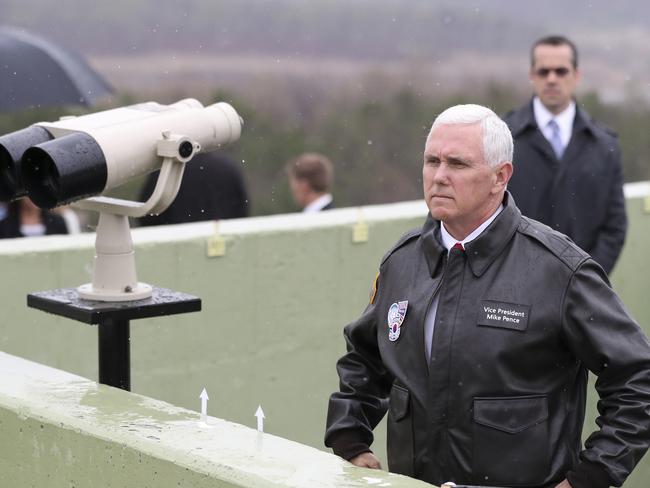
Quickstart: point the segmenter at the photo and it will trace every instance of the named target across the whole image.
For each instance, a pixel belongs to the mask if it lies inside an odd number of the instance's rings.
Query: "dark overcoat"
[[[619,145],[615,134],[595,123],[584,110],[577,106],[571,139],[561,159],[557,159],[550,144],[536,125],[532,101],[519,109],[509,113],[503,118],[512,131],[514,142],[514,172],[508,187],[523,215],[535,219],[568,236],[580,247],[588,253],[609,273],[613,268],[624,244],[627,226]]]

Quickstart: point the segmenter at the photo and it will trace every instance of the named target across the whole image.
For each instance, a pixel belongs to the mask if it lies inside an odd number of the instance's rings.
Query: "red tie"
[[[463,252],[464,252],[464,248],[462,244],[458,242],[453,246],[452,250],[453,249],[457,249]]]

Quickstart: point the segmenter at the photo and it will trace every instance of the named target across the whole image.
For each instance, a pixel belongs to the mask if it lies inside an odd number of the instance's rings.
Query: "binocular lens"
[[[58,205],[63,205],[79,199],[98,194],[105,189],[107,178],[107,169],[105,157],[100,147],[93,138],[83,133],[74,133],[31,147],[24,152],[22,159],[22,171],[25,188],[30,199],[38,206],[42,208],[52,208]]]
[[[33,145],[42,143],[53,139],[49,132],[41,127],[33,126],[0,137],[0,201],[6,202],[14,200],[25,195],[26,191],[23,184],[21,166],[21,159],[26,149]]]

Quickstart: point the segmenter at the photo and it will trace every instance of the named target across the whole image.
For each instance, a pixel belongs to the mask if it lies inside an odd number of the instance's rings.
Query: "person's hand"
[[[369,452],[364,453],[360,454],[350,460],[349,462],[356,466],[360,467],[364,467],[374,469],[381,469],[380,461],[373,453]]]
[[[573,488],[567,479],[564,479],[560,484],[556,485],[556,487],[554,488]]]

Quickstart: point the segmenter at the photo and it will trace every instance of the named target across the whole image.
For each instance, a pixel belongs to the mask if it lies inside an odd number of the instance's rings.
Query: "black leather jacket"
[[[337,362],[341,390],[330,397],[325,443],[346,460],[368,450],[373,440],[372,430],[388,410],[388,469],[436,484],[450,481],[475,485],[553,487],[567,476],[575,488],[620,485],[646,451],[650,438],[650,344],[608,283],[606,274],[590,257],[563,235],[522,215],[507,194],[503,211],[478,238],[466,245],[466,252],[452,250],[449,256],[439,241],[439,223],[429,217],[423,228],[406,234],[382,260],[375,299],[357,321],[344,328],[348,352]],[[581,449],[588,369],[597,375],[596,389],[600,395],[598,429]],[[440,290],[430,362],[424,357],[424,316],[436,290]],[[387,317],[392,304],[408,301],[398,340],[390,341]]]

